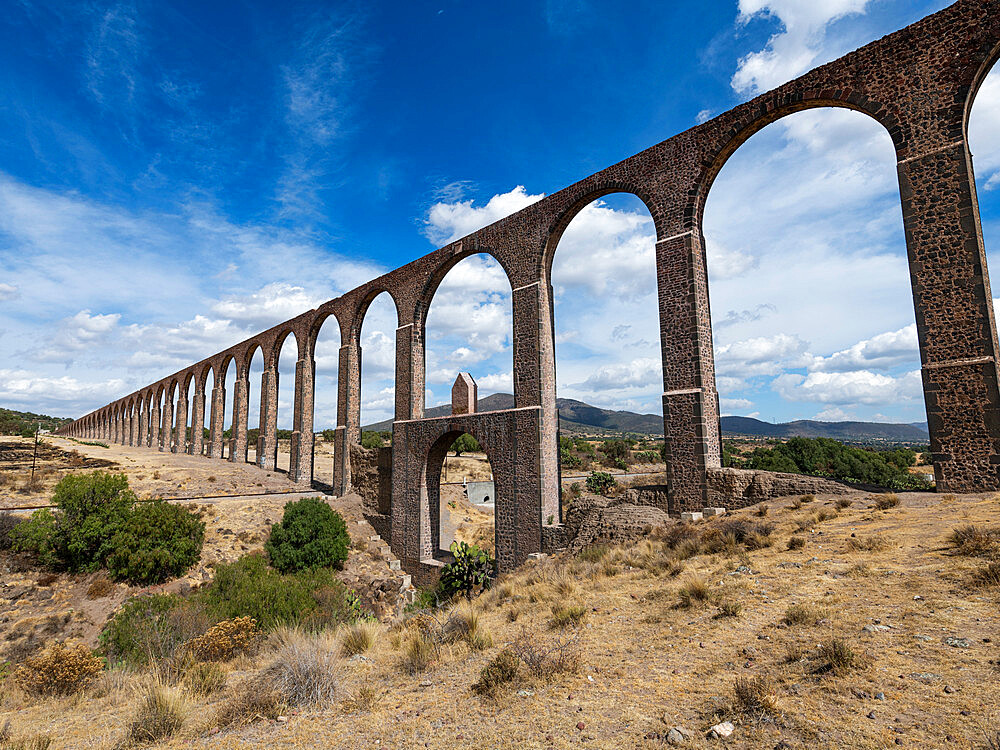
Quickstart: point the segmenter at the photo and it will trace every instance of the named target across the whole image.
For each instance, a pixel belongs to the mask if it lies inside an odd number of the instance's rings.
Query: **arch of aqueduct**
[[[390,546],[410,570],[429,562],[435,547],[436,485],[432,466],[440,466],[440,445],[450,435],[470,431],[487,447],[497,479],[497,557],[504,571],[542,548],[560,519],[551,271],[554,250],[565,227],[584,206],[610,192],[632,193],[645,203],[655,223],[668,496],[672,512],[706,505],[708,471],[720,465],[720,434],[702,217],[711,184],[730,155],[759,129],[791,113],[817,107],[846,107],[866,114],[886,127],[895,147],[934,470],[939,491],[965,492],[1000,489],[1000,388],[997,371],[997,336],[967,133],[968,116],[978,88],[1000,54],[1000,0],[960,0],[949,7],[570,186],[510,216],[95,411],[62,428],[59,433],[177,452],[203,453],[202,429],[185,430],[211,416],[207,456],[221,458],[227,368],[236,368],[233,432],[229,461],[247,460],[249,363],[258,346],[264,355],[258,464],[273,469],[276,455],[277,356],[287,335],[294,335],[297,353],[290,477],[309,482],[313,474],[314,346],[321,324],[333,315],[341,333],[334,492],[347,493],[352,487],[349,445],[360,443],[360,330],[368,306],[379,293],[389,292],[397,311]],[[512,288],[515,408],[503,411],[424,419],[424,335],[427,310],[441,279],[461,258],[488,252],[505,270]],[[215,374],[212,403],[206,404],[206,377]],[[190,380],[194,379],[194,398],[188,402]]]

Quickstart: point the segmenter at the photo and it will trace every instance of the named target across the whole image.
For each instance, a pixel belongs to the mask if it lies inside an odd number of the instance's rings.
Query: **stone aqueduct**
[[[964,492],[1000,489],[1000,384],[997,372],[997,336],[967,133],[968,115],[978,88],[1000,54],[1000,0],[960,0],[949,7],[566,188],[510,216],[74,421],[59,433],[221,458],[227,368],[236,368],[230,461],[247,460],[249,364],[258,346],[264,355],[258,464],[273,469],[276,461],[277,356],[287,335],[298,343],[290,478],[306,482],[313,478],[314,345],[321,324],[333,315],[341,333],[333,491],[343,494],[352,488],[350,446],[360,442],[360,330],[368,306],[379,293],[389,292],[397,311],[391,508],[387,509],[392,548],[410,570],[430,565],[436,549],[437,474],[444,448],[457,433],[469,432],[482,442],[492,461],[497,486],[497,555],[502,571],[511,568],[558,536],[560,509],[551,271],[553,252],[566,226],[583,207],[609,192],[632,193],[645,203],[655,224],[668,510],[699,509],[707,502],[707,473],[720,464],[720,431],[702,217],[711,184],[730,155],[759,129],[791,113],[817,107],[845,107],[868,115],[887,129],[895,148],[934,469],[939,491]],[[487,252],[504,268],[512,288],[514,409],[424,419],[424,330],[429,303],[446,273],[461,259]],[[203,446],[202,430],[185,427],[202,425],[209,409],[210,440]],[[206,377],[214,372],[213,402],[206,405]]]

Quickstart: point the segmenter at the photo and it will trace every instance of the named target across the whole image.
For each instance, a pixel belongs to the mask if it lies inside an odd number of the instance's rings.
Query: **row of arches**
[[[313,476],[313,415],[318,333],[327,319],[335,318],[339,329],[337,431],[334,486],[339,491],[351,487],[347,447],[360,439],[361,328],[371,303],[384,292],[396,306],[393,411],[396,422],[422,419],[425,405],[427,313],[437,288],[456,263],[480,252],[489,255],[503,271],[511,287],[514,406],[541,410],[539,489],[542,519],[558,508],[552,267],[555,250],[571,221],[596,200],[618,191],[635,195],[649,212],[654,227],[664,426],[669,482],[679,506],[698,507],[705,499],[705,470],[720,464],[719,409],[703,224],[707,197],[717,176],[736,149],[767,125],[806,109],[835,107],[855,110],[881,124],[891,139],[897,163],[931,441],[939,489],[996,488],[1000,439],[993,415],[997,412],[996,337],[967,136],[968,114],[985,72],[996,58],[1000,26],[986,3],[969,0],[921,22],[904,36],[890,37],[656,146],[234,348],[99,412],[100,424],[132,421],[138,402],[140,442],[143,404],[152,404],[159,391],[194,380],[193,414],[206,387],[199,372],[228,372],[228,361],[247,362],[257,348],[273,352],[274,343],[294,334],[297,349],[289,473],[303,481]],[[235,368],[233,457],[243,452],[249,386],[246,366]],[[262,460],[270,454],[271,364],[263,364],[262,373]],[[917,53],[940,72],[933,91],[928,91],[910,63],[896,65]],[[165,426],[184,406],[163,399],[159,418]],[[869,73],[864,88],[845,86],[861,68]],[[213,409],[210,451],[218,445],[217,410]],[[227,387],[216,378],[211,403],[225,397]],[[154,408],[146,420],[151,426],[158,417]]]

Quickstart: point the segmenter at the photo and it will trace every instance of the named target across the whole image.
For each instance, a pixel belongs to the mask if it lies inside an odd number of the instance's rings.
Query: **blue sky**
[[[672,3],[551,0],[494,4],[462,2],[310,3],[75,3],[14,0],[0,20],[0,405],[61,415],[76,416],[334,296],[803,72],[946,5],[897,0],[752,0]],[[736,153],[713,188],[705,217],[722,411],[776,420],[819,417],[920,421],[924,418],[892,148],[878,126],[856,113],[828,110],[797,114],[765,129]],[[571,225],[556,254],[555,271],[558,394],[613,408],[658,412],[660,384],[651,222],[637,201],[615,195],[589,208]],[[429,311],[427,404],[445,402],[457,370],[472,371],[484,393],[511,388],[509,285],[495,264],[476,256],[453,269]],[[971,129],[988,252],[1000,243],[1000,80],[995,72],[977,99]],[[373,307],[363,329],[363,419],[389,417],[392,400],[393,307],[384,296]],[[334,424],[337,333],[325,328],[318,351],[317,428]],[[279,423],[291,422],[291,362],[283,357]]]

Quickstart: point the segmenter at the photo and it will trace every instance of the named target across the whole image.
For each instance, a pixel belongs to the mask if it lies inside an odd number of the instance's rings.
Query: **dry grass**
[[[355,712],[359,711],[370,712],[377,708],[388,694],[388,690],[379,687],[371,683],[366,683],[359,687],[355,695],[343,702],[344,710],[350,712]]]
[[[0,750],[49,750],[52,744],[52,739],[47,735],[35,735],[27,737],[15,737],[11,729],[10,721],[9,720],[0,726]]]
[[[887,510],[896,507],[900,505],[900,498],[894,493],[889,492],[873,497],[874,503],[874,507],[880,510]]]
[[[570,626],[574,627],[580,624],[586,616],[587,612],[587,608],[582,605],[554,605],[552,608],[552,616],[549,623],[550,627],[556,629],[564,628]]]
[[[422,631],[414,634],[407,644],[400,666],[405,673],[413,675],[426,671],[440,656],[440,645],[431,637]]]
[[[955,554],[967,556],[991,556],[1000,552],[1000,529],[980,526],[969,524],[954,529],[948,537],[948,542],[954,549]]]
[[[699,574],[690,575],[678,591],[679,601],[679,607],[684,608],[689,608],[697,604],[703,604],[711,600],[711,590],[707,579],[703,576]]]
[[[994,561],[985,565],[975,572],[974,577],[974,581],[978,586],[985,587],[1000,587],[1000,561]]]
[[[787,547],[788,550],[797,550],[803,548],[807,542],[804,538],[797,536],[793,536],[788,540]]]
[[[849,548],[856,551],[873,552],[884,551],[890,549],[893,545],[892,539],[884,533],[877,533],[865,536],[853,536],[848,539],[848,544]]]
[[[721,618],[731,617],[732,618],[738,617],[742,614],[743,608],[742,603],[737,600],[729,598],[722,600],[719,604],[719,611],[716,617]]]
[[[341,649],[342,654],[348,657],[363,653],[371,649],[375,644],[380,628],[377,622],[366,620],[362,620],[345,627],[342,632]]]
[[[823,617],[823,612],[818,608],[809,604],[800,603],[790,605],[785,612],[782,622],[788,626],[807,625],[813,625],[819,622]]]
[[[126,729],[123,747],[151,744],[169,738],[178,732],[184,724],[188,711],[188,706],[182,691],[174,687],[158,684],[154,684],[149,686],[140,701]]]
[[[512,650],[504,649],[493,659],[481,669],[478,681],[472,685],[473,692],[486,698],[495,699],[518,681],[521,667],[520,661]]]
[[[287,706],[282,695],[271,686],[256,679],[250,678],[227,690],[223,700],[216,710],[211,722],[212,727],[224,728],[239,727],[261,720],[273,720],[284,713]]]
[[[755,719],[771,716],[772,717],[781,714],[781,704],[776,690],[772,682],[768,678],[759,675],[752,677],[737,677],[733,685],[733,709],[746,718]]]
[[[207,662],[196,662],[185,670],[182,677],[183,683],[193,694],[201,696],[208,696],[218,693],[226,687],[227,679],[227,674],[218,664]]]
[[[859,657],[852,648],[845,640],[838,638],[833,638],[821,644],[818,653],[820,659],[824,662],[818,671],[828,671],[838,675],[844,674],[859,666]]]
[[[259,675],[259,682],[278,692],[284,703],[290,706],[309,705],[327,705],[333,702],[338,691],[340,667],[338,650],[332,633],[309,634],[300,632],[294,637],[290,637],[276,651],[270,663]]]
[[[853,504],[853,501],[849,499],[844,497],[839,497],[835,502],[835,507],[839,510],[843,510],[849,507]]]

